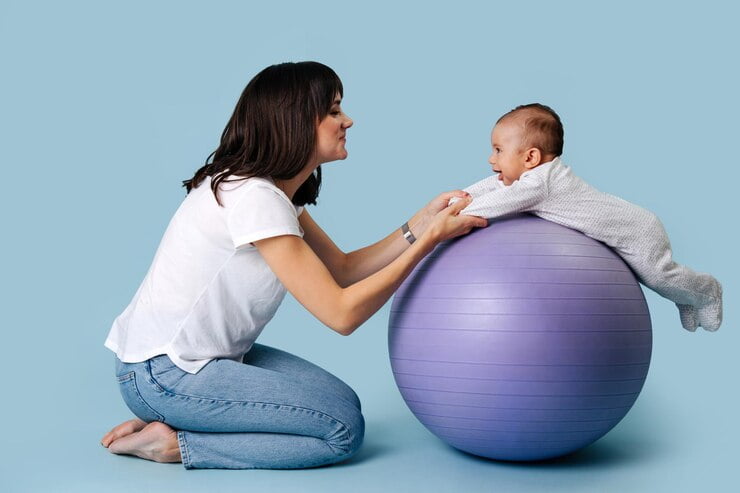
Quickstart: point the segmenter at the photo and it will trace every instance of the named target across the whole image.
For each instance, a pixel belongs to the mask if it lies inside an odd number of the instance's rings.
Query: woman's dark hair
[[[191,179],[182,182],[188,193],[208,176],[212,177],[211,188],[219,205],[218,187],[222,181],[227,183],[253,177],[269,177],[275,179],[289,179],[295,177],[305,166],[315,151],[317,125],[329,112],[337,95],[343,96],[343,87],[339,78],[332,69],[320,63],[308,61],[295,63],[290,62],[269,66],[256,75],[245,88],[222,134],[218,148],[208,156],[204,166],[199,169]],[[321,182],[321,166],[301,185],[292,198],[294,205],[316,204]],[[237,179],[225,180],[230,175],[242,177]]]

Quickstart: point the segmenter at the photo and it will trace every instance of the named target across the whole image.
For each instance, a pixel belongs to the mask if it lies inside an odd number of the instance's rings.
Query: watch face
[[[402,225],[403,238],[404,237],[411,245],[415,240],[416,239],[414,236],[411,232],[407,222]]]

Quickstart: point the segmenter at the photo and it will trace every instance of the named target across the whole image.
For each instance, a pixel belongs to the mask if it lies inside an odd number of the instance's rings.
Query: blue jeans
[[[124,363],[116,358],[116,373],[123,399],[133,413],[145,422],[162,421],[176,430],[183,464],[186,468],[281,469],[314,467],[343,461],[359,450],[364,434],[364,422],[358,398],[352,389],[330,373],[294,355],[256,343],[241,363],[224,359],[212,360],[196,374],[190,374],[175,366],[165,354],[139,363]]]

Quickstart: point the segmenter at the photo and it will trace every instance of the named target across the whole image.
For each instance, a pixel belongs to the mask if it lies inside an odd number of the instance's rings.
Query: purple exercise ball
[[[601,438],[625,416],[638,397],[647,376],[652,348],[651,320],[645,297],[632,271],[611,249],[579,232],[528,214],[499,220],[468,235],[439,245],[411,274],[394,296],[389,323],[389,352],[394,377],[405,402],[418,420],[440,439],[462,451],[492,459],[516,461],[546,460],[576,451]]]

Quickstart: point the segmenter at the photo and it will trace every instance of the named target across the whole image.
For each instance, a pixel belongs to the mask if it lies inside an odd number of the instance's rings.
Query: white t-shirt
[[[197,188],[191,190],[175,213],[166,230],[147,274],[127,308],[115,320],[105,343],[124,362],[140,362],[165,353],[180,368],[189,373],[196,373],[213,358],[240,360],[249,350],[259,334],[272,317],[286,294],[286,290],[251,243],[257,240],[287,234],[303,237],[298,218],[304,208],[294,206],[288,197],[268,178],[253,178],[231,183],[221,183],[220,199],[224,207],[218,205],[211,189],[211,178],[207,177]]]

